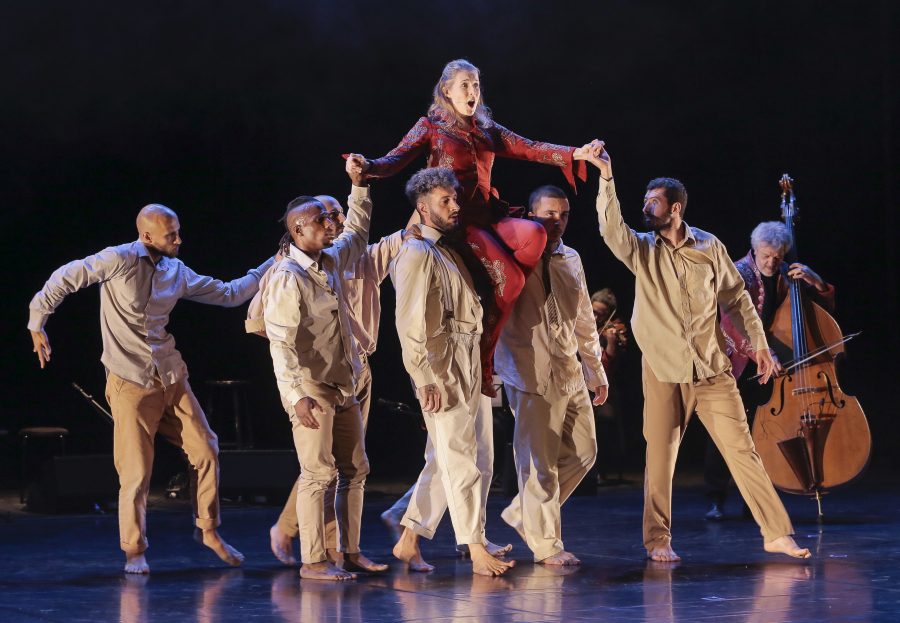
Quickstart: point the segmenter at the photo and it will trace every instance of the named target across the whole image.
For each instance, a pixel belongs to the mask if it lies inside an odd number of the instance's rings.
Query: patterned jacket
[[[434,113],[427,117],[421,117],[396,148],[383,157],[372,161],[367,174],[375,178],[389,177],[397,174],[417,158],[425,156],[427,168],[440,166],[452,169],[460,183],[459,204],[469,215],[477,216],[486,206],[497,203],[500,195],[491,184],[491,171],[496,156],[559,166],[573,190],[576,174],[583,182],[587,179],[585,161],[574,161],[573,154],[576,148],[535,141],[520,136],[491,120],[484,128],[474,124],[467,128],[460,127],[449,115]]]
[[[726,353],[731,361],[734,378],[739,378],[746,367],[749,360],[755,360],[754,352],[747,336],[742,334],[731,322],[726,314],[721,314],[720,323],[726,342]],[[765,300],[765,291],[761,276],[751,250],[745,257],[737,261],[735,265],[744,281],[746,289],[757,312],[761,317]],[[824,292],[819,292],[811,286],[807,286],[807,292],[813,299],[817,303],[831,313],[834,309],[835,287],[826,283],[828,289]],[[779,273],[776,289],[777,293],[776,309],[786,299],[789,293],[789,286]],[[770,339],[769,326],[765,326],[766,337]]]

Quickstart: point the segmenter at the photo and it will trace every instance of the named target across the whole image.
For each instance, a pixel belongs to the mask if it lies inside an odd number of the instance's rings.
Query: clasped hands
[[[611,164],[611,159],[605,147],[605,142],[595,138],[594,140],[576,149],[573,153],[573,159],[585,160],[597,167],[604,178],[609,179],[612,177]]]

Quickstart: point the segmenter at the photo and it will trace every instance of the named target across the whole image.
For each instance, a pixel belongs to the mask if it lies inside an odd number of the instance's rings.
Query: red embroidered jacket
[[[367,175],[377,178],[388,177],[398,173],[418,157],[425,155],[427,167],[444,166],[453,170],[460,184],[459,203],[463,210],[479,210],[500,198],[497,190],[491,186],[491,170],[496,156],[532,161],[560,167],[574,191],[576,174],[583,182],[587,179],[585,161],[574,161],[573,154],[576,148],[529,140],[492,121],[484,129],[474,124],[467,128],[461,127],[445,114],[433,114],[421,118],[402,140],[399,145],[385,156],[372,161]]]
[[[726,341],[726,355],[730,358],[732,366],[732,372],[735,378],[740,377],[750,359],[756,360],[749,338],[739,331],[731,322],[726,314],[721,314],[720,325]],[[744,280],[746,289],[757,312],[761,317],[765,298],[765,290],[762,284],[762,278],[754,259],[752,250],[745,257],[735,262],[735,266]],[[824,292],[818,292],[815,288],[809,287],[808,292],[815,302],[831,313],[834,311],[835,289],[833,285],[826,283],[828,289]],[[779,272],[776,289],[777,293],[776,309],[782,303],[789,294],[788,285]],[[769,327],[764,327],[768,338]]]

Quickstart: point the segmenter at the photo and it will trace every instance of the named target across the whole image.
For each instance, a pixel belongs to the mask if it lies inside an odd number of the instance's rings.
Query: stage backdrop
[[[67,261],[134,238],[134,216],[143,204],[160,201],[178,212],[183,229],[182,259],[200,273],[236,278],[274,252],[281,231],[277,220],[287,202],[296,195],[326,193],[345,198],[349,188],[340,154],[351,150],[378,157],[393,147],[429,105],[431,90],[445,61],[464,56],[481,68],[484,97],[499,122],[527,137],[577,146],[598,136],[608,142],[626,221],[638,227],[645,181],[659,175],[678,176],[689,188],[688,223],[717,233],[735,259],[748,252],[750,230],[760,221],[778,218],[778,178],[788,171],[796,180],[801,258],[837,287],[837,317],[845,331],[864,332],[851,344],[841,380],[862,402],[875,430],[875,462],[894,465],[900,430],[892,393],[897,384],[897,92],[896,5],[888,0],[847,6],[820,2],[546,2],[542,1],[342,2],[25,2],[5,2],[0,10],[0,63],[4,86],[0,104],[0,133],[4,148],[0,179],[5,225],[1,427],[13,433],[23,425],[60,424],[72,428],[71,451],[108,450],[111,432],[68,385],[75,380],[102,397],[97,288],[69,298],[47,325],[54,351],[49,370],[39,371],[25,327],[28,301],[53,269]],[[288,447],[288,425],[278,400],[265,340],[242,333],[243,311],[181,303],[170,324],[202,400],[207,379],[248,378],[251,413],[259,441]],[[633,294],[632,276],[610,255],[597,234],[593,203],[597,181],[594,172],[572,197],[573,214],[566,242],[583,253],[590,288],[612,286],[627,317]],[[373,472],[404,471],[408,466],[392,457],[419,457],[422,448],[410,421],[374,414],[372,423]],[[400,363],[391,289],[387,283],[380,349],[372,360],[376,396],[412,401]],[[537,184],[565,182],[557,170],[523,162],[498,161],[493,180],[505,199],[520,206]],[[373,240],[403,226],[410,212],[401,188],[418,163],[398,177],[374,184]],[[640,383],[634,355],[618,391],[628,403],[632,443],[639,445]]]

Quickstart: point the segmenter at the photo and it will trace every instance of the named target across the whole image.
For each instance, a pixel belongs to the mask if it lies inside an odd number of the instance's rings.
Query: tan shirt
[[[468,272],[454,252],[438,244],[442,234],[434,228],[422,225],[422,240],[411,238],[404,243],[391,266],[390,272],[396,291],[396,325],[402,348],[402,356],[405,367],[417,389],[429,384],[454,382],[445,375],[448,366],[448,357],[452,357],[452,348],[449,344],[452,334],[462,334],[476,337],[482,333],[482,308]],[[450,314],[445,313],[445,305],[450,307]]]
[[[611,250],[636,277],[635,298],[632,325],[635,338],[653,372],[661,382],[686,383],[713,377],[731,368],[725,352],[725,341],[717,320],[717,304],[739,329],[749,336],[756,350],[768,348],[761,322],[744,287],[744,283],[722,243],[712,234],[685,225],[687,235],[680,245],[674,247],[654,232],[637,233],[624,224],[613,181],[601,178],[596,205],[601,235]]]
[[[69,294],[96,283],[100,284],[100,314],[103,351],[101,359],[106,369],[121,378],[144,387],[150,387],[158,380],[168,387],[187,377],[187,369],[167,328],[170,313],[180,299],[228,307],[238,306],[252,297],[257,291],[260,277],[273,263],[273,257],[243,277],[227,282],[197,274],[177,258],[162,257],[155,264],[143,243],[136,241],[104,249],[96,254],[66,264],[55,271],[30,303],[29,331],[41,331],[49,317]]]
[[[495,356],[495,367],[503,382],[525,392],[544,395],[551,383],[567,393],[579,391],[586,385],[592,389],[608,383],[602,363],[602,354],[581,258],[575,250],[561,243],[550,254],[547,265],[549,282],[558,312],[556,323],[551,322],[548,312],[548,298],[545,288],[544,261],[540,262],[529,277],[501,334]]]
[[[358,342],[361,354],[369,356],[376,350],[381,313],[380,292],[380,285],[388,274],[391,262],[403,243],[401,230],[383,238],[378,242],[369,245],[354,265],[344,271],[342,289],[349,311],[352,333]]]
[[[348,216],[343,233],[334,242],[333,246],[322,251],[317,262],[291,244],[290,255],[277,264],[266,288],[264,316],[276,380],[285,410],[291,411],[296,403],[309,393],[303,386],[310,383],[325,383],[336,387],[346,396],[353,396],[357,376],[361,369],[358,346],[353,336],[347,306],[343,301],[341,273],[365,251],[372,207],[367,188],[353,187],[348,203]]]

